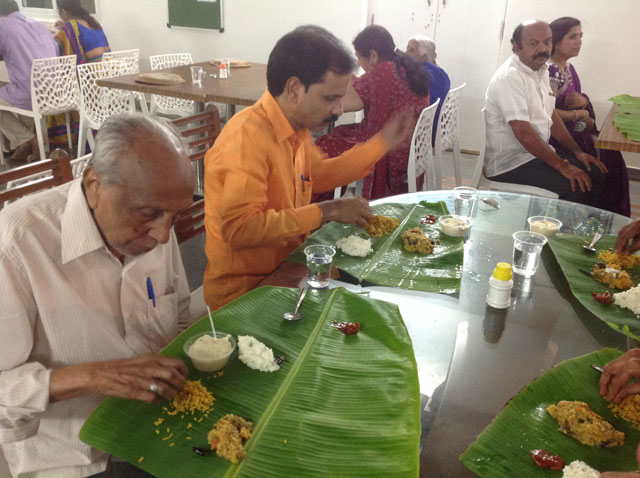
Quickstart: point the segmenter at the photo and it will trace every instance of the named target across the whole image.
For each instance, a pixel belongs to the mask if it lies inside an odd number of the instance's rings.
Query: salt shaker
[[[493,308],[502,309],[509,307],[511,300],[511,291],[513,287],[512,273],[511,264],[504,262],[499,262],[495,268],[492,276],[489,280],[489,291],[486,300],[487,304]]]

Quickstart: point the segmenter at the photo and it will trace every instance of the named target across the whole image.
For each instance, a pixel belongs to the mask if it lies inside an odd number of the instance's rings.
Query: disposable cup
[[[513,234],[514,243],[512,268],[514,273],[527,277],[533,276],[536,272],[542,250],[548,239],[543,235],[535,232],[527,231],[518,231]]]
[[[310,287],[319,289],[328,288],[331,269],[332,259],[336,252],[335,247],[324,245],[313,245],[305,248],[304,252],[306,256],[308,273],[307,276],[307,282]]]
[[[454,209],[456,215],[468,218],[472,217],[478,193],[477,189],[469,187],[457,187],[453,189],[455,198]]]

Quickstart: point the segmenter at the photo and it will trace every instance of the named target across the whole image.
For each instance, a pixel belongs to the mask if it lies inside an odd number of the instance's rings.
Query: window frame
[[[56,0],[52,0],[52,9],[46,8],[24,7],[22,5],[22,0],[17,1],[21,13],[30,18],[46,21],[54,22],[59,19],[57,4]],[[100,8],[100,0],[93,0],[94,2],[96,12],[94,13],[88,12],[99,21],[101,21]]]

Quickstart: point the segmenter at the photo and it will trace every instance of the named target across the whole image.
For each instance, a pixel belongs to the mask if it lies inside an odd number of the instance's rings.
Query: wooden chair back
[[[206,153],[213,145],[221,130],[218,109],[211,104],[204,112],[173,120],[172,124],[180,130],[182,136],[188,144],[189,154],[191,161],[203,160]],[[188,208],[180,213],[174,224],[174,228],[179,244],[204,232],[204,199],[199,199]]]
[[[10,182],[20,182],[15,186],[0,192],[0,206],[6,201],[11,201],[32,193],[60,185],[73,179],[73,175],[69,156],[64,150],[56,149],[51,154],[51,158],[16,168],[0,173],[0,188],[6,185]],[[19,181],[33,176],[33,180],[24,182]]]

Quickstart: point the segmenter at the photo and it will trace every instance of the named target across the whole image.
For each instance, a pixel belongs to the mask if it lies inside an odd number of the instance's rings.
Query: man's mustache
[[[545,52],[543,52],[536,54],[534,57],[534,59],[541,58],[545,58],[545,59],[549,58],[549,54]]]
[[[336,122],[339,118],[339,116],[335,114],[334,114],[329,117],[325,118],[323,121],[323,123],[332,123]]]

